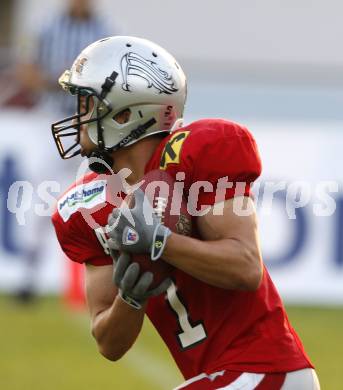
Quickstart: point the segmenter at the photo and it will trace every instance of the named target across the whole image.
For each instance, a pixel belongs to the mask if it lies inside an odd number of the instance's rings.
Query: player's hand
[[[118,287],[120,297],[128,304],[136,309],[141,309],[144,304],[150,297],[159,295],[165,292],[170,285],[171,279],[166,279],[157,287],[153,289],[149,289],[153,281],[153,274],[150,272],[146,272],[140,275],[140,269],[139,264],[131,261],[129,254],[123,252],[116,261],[113,277],[114,284]]]
[[[108,221],[107,232],[110,238],[109,245],[112,249],[118,249],[127,252],[140,254],[149,253],[152,260],[157,260],[162,254],[168,237],[171,233],[170,229],[161,223],[161,218],[157,216],[148,199],[142,190],[138,187],[133,194],[135,203],[132,209],[126,207],[114,209],[109,216]]]

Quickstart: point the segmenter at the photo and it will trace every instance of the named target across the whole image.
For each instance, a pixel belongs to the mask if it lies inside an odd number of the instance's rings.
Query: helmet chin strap
[[[116,145],[109,150],[105,150],[103,139],[98,143],[99,147],[90,154],[89,159],[90,159],[89,168],[96,173],[103,174],[109,172],[108,167],[112,168],[113,166],[114,160],[111,154],[112,151],[115,151],[124,147],[133,140],[138,139],[152,126],[156,123],[155,118],[152,118],[145,123],[140,125],[136,129],[132,130],[128,136],[127,136]]]
[[[111,155],[108,151],[102,149],[97,149],[90,154],[89,159],[90,157],[89,168],[94,172],[100,174],[104,174],[109,172],[109,171],[108,167],[112,168],[114,163],[113,157]]]
[[[98,118],[97,124],[98,148],[91,153],[89,157],[90,159],[89,168],[96,173],[103,174],[108,172],[108,165],[111,169],[114,163],[113,158],[109,152],[105,148],[103,133],[103,129],[100,121]],[[111,75],[105,79],[105,81],[101,87],[101,93],[100,95],[101,99],[105,99],[107,94],[111,91],[112,87],[115,85],[115,81],[118,75],[114,70]]]

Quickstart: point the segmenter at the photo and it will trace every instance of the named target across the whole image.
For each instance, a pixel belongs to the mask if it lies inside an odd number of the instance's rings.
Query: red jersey
[[[203,372],[209,373],[225,369],[233,371],[263,373],[292,371],[312,366],[299,339],[289,322],[280,298],[265,267],[260,287],[255,291],[227,290],[208,285],[176,268],[172,274],[173,283],[166,294],[149,299],[147,314],[168,347],[186,380]],[[250,186],[261,173],[261,163],[255,141],[247,129],[237,124],[222,120],[200,120],[174,132],[164,139],[154,153],[145,170],[164,169],[174,178],[180,172],[184,172],[184,195],[191,197],[192,184],[205,181],[210,184],[198,188],[197,208],[217,202],[222,178],[234,184],[221,191],[221,198],[230,199],[238,193],[250,196]],[[82,216],[86,207],[89,211],[86,215],[101,226],[106,226],[108,216],[114,205],[109,202],[104,175],[100,176],[92,173],[83,178],[82,184],[76,183],[59,199],[53,221],[61,247],[70,259],[82,263],[88,262],[94,265],[113,264],[106,248],[104,234]],[[76,203],[77,193],[81,199]],[[243,181],[245,186],[238,188]],[[196,216],[193,221],[196,226]]]

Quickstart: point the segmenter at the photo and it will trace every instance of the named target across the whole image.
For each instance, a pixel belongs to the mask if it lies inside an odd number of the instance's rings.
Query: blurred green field
[[[107,362],[97,351],[96,346],[89,332],[89,325],[86,312],[71,312],[63,306],[57,298],[43,298],[33,305],[29,306],[19,305],[4,297],[0,297],[1,328],[0,343],[1,347],[0,368],[0,390],[39,390],[43,389],[56,390],[100,389],[105,390],[159,390],[170,389],[183,381],[168,353],[148,321],[145,321],[143,333],[134,347],[122,361],[115,363]],[[342,368],[343,326],[343,308],[287,307],[291,321],[303,340],[307,350],[317,368],[323,390],[338,390],[342,388],[343,373]]]

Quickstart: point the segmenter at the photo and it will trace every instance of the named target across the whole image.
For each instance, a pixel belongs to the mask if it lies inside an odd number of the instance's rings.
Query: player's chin
[[[92,152],[93,151],[88,148],[82,147],[81,145],[80,152],[81,156],[84,157],[90,158],[92,153]]]
[[[89,158],[91,156],[91,152],[83,150],[81,150],[81,156],[84,157]]]

